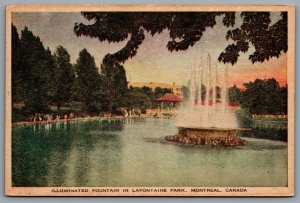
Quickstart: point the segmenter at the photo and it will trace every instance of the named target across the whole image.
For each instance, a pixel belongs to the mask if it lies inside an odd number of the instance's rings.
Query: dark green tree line
[[[12,67],[12,103],[24,102],[23,111],[29,113],[41,113],[50,111],[50,105],[56,105],[58,112],[61,107],[71,102],[81,102],[83,107],[82,111],[86,114],[89,112],[109,111],[111,112],[118,107],[125,105],[123,101],[127,93],[127,81],[124,67],[115,63],[110,63],[102,64],[101,69],[101,74],[99,69],[96,65],[94,57],[85,49],[80,52],[76,64],[71,64],[69,52],[62,46],[58,46],[53,55],[48,48],[46,49],[38,36],[35,36],[26,26],[21,32],[20,38],[16,28],[13,24],[12,27]]]
[[[257,79],[253,82],[246,83],[244,84],[245,90],[241,90],[234,85],[233,87],[229,88],[228,94],[230,102],[236,102],[240,104],[242,108],[249,110],[251,114],[287,114],[287,86],[281,87],[277,81],[273,78],[269,79],[261,80],[263,79]]]

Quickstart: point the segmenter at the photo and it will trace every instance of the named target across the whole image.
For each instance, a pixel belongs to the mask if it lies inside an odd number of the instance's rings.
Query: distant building
[[[183,99],[182,85],[176,85],[174,81],[173,84],[162,83],[150,82],[128,82],[128,87],[148,87],[152,89],[152,91],[154,91],[156,87],[165,88],[171,89],[172,92],[181,99]]]

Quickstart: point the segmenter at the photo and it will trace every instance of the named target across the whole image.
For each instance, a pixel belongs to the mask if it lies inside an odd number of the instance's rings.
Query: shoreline
[[[68,119],[56,119],[44,121],[28,121],[12,122],[12,126],[30,125],[38,124],[42,124],[55,123],[69,121],[79,121],[84,120],[82,121],[89,120],[98,120],[115,119],[132,118],[139,118],[137,117],[133,117],[115,116],[102,117],[96,116],[98,117],[84,117]]]
[[[145,116],[133,116],[129,117],[121,116],[109,116],[103,117],[98,116],[92,117],[83,117],[68,119],[56,119],[44,121],[29,121],[11,122],[12,127],[13,126],[23,126],[28,125],[43,124],[54,123],[70,121],[79,121],[98,120],[110,120],[129,119],[139,118],[143,119],[147,118],[164,119],[173,119],[173,117],[157,117],[149,116],[143,115]]]

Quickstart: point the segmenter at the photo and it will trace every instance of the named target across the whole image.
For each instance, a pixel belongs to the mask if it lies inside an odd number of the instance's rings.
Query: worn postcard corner
[[[294,196],[294,142],[295,38],[295,6],[279,5],[120,5],[50,5],[27,4],[23,5],[8,5],[6,15],[6,129],[5,154],[5,194],[11,196]]]

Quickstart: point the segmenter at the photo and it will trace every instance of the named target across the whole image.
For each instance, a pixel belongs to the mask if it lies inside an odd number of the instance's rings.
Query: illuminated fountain
[[[226,87],[227,79],[227,72],[225,67],[223,70],[218,70],[216,64],[212,69],[210,53],[207,57],[206,69],[205,69],[202,59],[197,69],[195,63],[191,70],[191,76],[189,88],[190,90],[189,102],[185,107],[180,110],[176,119],[176,125],[180,132],[176,135],[166,136],[166,140],[173,142],[178,142],[187,144],[218,145],[242,145],[246,142],[236,137],[238,130],[248,130],[239,128],[235,116],[236,107],[230,106],[227,100],[227,91]]]

